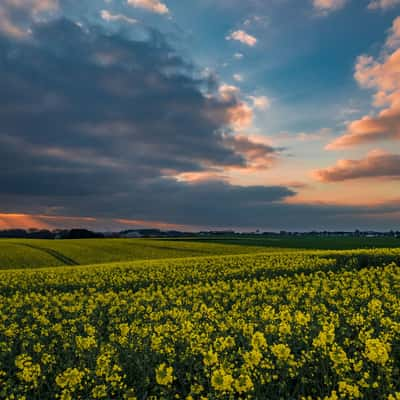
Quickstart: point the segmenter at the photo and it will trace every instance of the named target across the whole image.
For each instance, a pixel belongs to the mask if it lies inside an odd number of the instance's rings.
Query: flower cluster
[[[121,264],[0,272],[0,398],[8,400],[21,399],[131,399],[184,399],[188,400],[277,399],[329,400],[342,399],[400,399],[400,250],[314,251],[205,257],[134,262]]]

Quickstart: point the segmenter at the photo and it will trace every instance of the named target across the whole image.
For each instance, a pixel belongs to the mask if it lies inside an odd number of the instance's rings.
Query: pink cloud
[[[233,32],[225,38],[227,39],[225,40],[233,40],[238,41],[246,45],[251,47],[255,46],[257,42],[257,38],[253,36],[242,30],[238,30]]]
[[[168,14],[169,10],[167,6],[163,3],[158,0],[128,0],[128,4],[133,6],[133,7],[145,9],[145,10],[158,14]]]
[[[267,110],[271,105],[271,100],[266,96],[248,96],[248,99],[251,100],[252,104],[255,109],[262,110]]]
[[[23,38],[29,35],[29,27],[32,21],[45,14],[57,11],[59,6],[58,0],[1,0],[0,7],[0,31],[9,36],[17,38]],[[19,19],[17,20],[13,17],[17,14]]]
[[[358,160],[349,160],[343,159],[338,161],[336,165],[325,169],[315,170],[312,174],[315,179],[324,182],[337,182],[355,179],[378,178],[387,178],[400,179],[400,155],[390,153],[380,150],[375,150],[370,152],[369,152],[365,158]]]
[[[400,44],[400,17],[397,17],[393,22],[392,26],[390,30],[390,34],[387,40],[386,45],[391,48],[398,48]]]
[[[219,88],[218,93],[222,101],[233,104],[227,109],[227,122],[233,129],[238,130],[242,130],[250,127],[253,121],[253,109],[245,102],[241,98],[241,93],[239,88],[233,85],[222,84]]]
[[[325,148],[331,150],[355,146],[355,145],[374,142],[381,140],[400,140],[400,49],[391,50],[400,33],[400,23],[398,17],[394,22],[387,40],[384,55],[379,61],[373,57],[365,55],[358,57],[354,76],[361,87],[375,90],[373,101],[374,106],[381,109],[376,115],[367,115],[348,124],[346,132],[341,136],[330,143]]]
[[[253,112],[252,108],[248,106],[245,102],[241,102],[229,108],[227,112],[230,125],[237,130],[242,130],[247,128],[251,126],[253,119]]]
[[[347,1],[348,0],[313,0],[313,5],[314,9],[322,15],[326,15],[330,12],[338,10],[342,8],[343,8]]]

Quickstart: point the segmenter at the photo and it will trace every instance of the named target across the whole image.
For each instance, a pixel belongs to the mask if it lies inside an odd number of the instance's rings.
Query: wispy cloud
[[[271,100],[266,96],[248,96],[248,98],[251,102],[254,108],[260,110],[267,110],[271,105]]]
[[[100,14],[102,19],[108,22],[125,22],[130,24],[134,24],[138,22],[138,20],[126,16],[122,14],[113,14],[107,10],[101,10]]]
[[[257,42],[257,38],[249,34],[243,30],[237,30],[226,36],[226,40],[231,40],[238,41],[246,45],[251,47],[255,46]]]
[[[313,6],[319,15],[326,15],[330,13],[338,10],[344,7],[347,2],[347,0],[313,0]]]
[[[237,74],[233,74],[233,79],[238,82],[243,82],[244,79],[243,75],[236,73]]]
[[[400,0],[373,0],[369,3],[368,8],[371,9],[380,9],[384,10],[392,8],[400,4]]]

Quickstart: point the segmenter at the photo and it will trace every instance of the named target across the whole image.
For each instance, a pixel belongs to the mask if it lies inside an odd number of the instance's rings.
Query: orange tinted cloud
[[[266,110],[270,107],[271,103],[270,99],[268,97],[264,96],[248,96],[249,100],[251,100],[254,108],[258,109],[259,110]]]
[[[246,45],[251,47],[255,46],[257,42],[257,38],[253,36],[242,30],[238,30],[233,32],[225,38],[227,39],[225,40],[233,40],[238,41]]]
[[[0,229],[14,229],[18,228],[23,229],[35,228],[42,229],[51,229],[68,227],[79,226],[86,226],[93,225],[97,222],[97,218],[87,217],[74,217],[56,216],[24,214],[6,213],[0,213]]]
[[[56,216],[23,214],[7,213],[0,213],[0,229],[31,229],[29,228],[43,229],[70,228],[79,227],[91,229],[102,229],[106,226],[110,226],[113,229],[120,229],[125,226],[148,227],[152,227],[160,229],[184,229],[184,225],[175,224],[158,221],[135,220],[129,219],[99,219],[91,217],[78,217]]]
[[[36,216],[24,214],[10,214],[0,213],[0,229],[15,229],[19,228],[24,229],[34,228],[45,229],[49,229],[51,226]]]
[[[233,167],[233,169],[249,169],[253,171],[255,170],[266,169],[270,168],[277,159],[277,150],[271,146],[267,139],[261,137],[238,134],[234,136],[230,136],[226,135],[223,142],[246,160],[246,167]]]
[[[37,16],[42,14],[56,11],[59,7],[58,0],[1,0],[0,9],[0,30],[7,35],[17,38],[22,38],[30,34],[28,27],[32,18],[35,19]],[[26,21],[22,25],[22,20]]]
[[[175,176],[175,177],[178,181],[182,181],[190,183],[197,183],[214,181],[218,181],[220,182],[225,181],[225,182],[229,179],[224,175],[218,172],[206,171],[201,171],[199,172],[195,172],[181,173]]]
[[[240,98],[241,96],[240,89],[233,85],[222,84],[218,89],[218,93],[221,100],[227,103],[233,104],[227,108],[227,122],[233,129],[238,130],[242,130],[251,126],[254,117],[253,110],[249,105]]]
[[[375,89],[373,105],[382,109],[377,115],[368,115],[352,122],[347,127],[347,131],[341,136],[326,146],[328,150],[350,147],[360,144],[375,142],[381,140],[400,140],[400,48],[393,51],[390,49],[400,37],[400,24],[399,19],[395,19],[386,46],[386,55],[380,61],[370,56],[360,56],[357,61],[355,69],[355,78],[361,87]]]
[[[158,0],[128,0],[127,3],[132,6],[137,8],[141,8],[154,13],[159,14],[168,14],[169,10],[167,6]]]
[[[114,219],[113,221],[117,223],[122,225],[126,225],[136,227],[150,227],[159,229],[164,230],[187,229],[187,226],[184,225],[168,223],[160,221],[150,221],[142,220],[122,219]]]
[[[336,165],[328,168],[314,171],[313,174],[314,178],[323,182],[337,182],[354,179],[377,178],[387,178],[400,179],[400,155],[388,153],[380,150],[375,150],[367,154],[365,158],[358,160],[339,160]]]
[[[348,0],[313,0],[313,6],[316,11],[320,14],[322,15],[326,15],[331,12],[343,8],[347,1]]]
[[[228,114],[229,122],[235,130],[242,130],[251,126],[253,119],[253,111],[245,102],[241,102],[233,106],[228,109]]]

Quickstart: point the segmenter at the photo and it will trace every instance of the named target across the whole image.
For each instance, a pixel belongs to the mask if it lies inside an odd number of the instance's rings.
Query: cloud
[[[324,140],[328,138],[328,137],[332,135],[332,130],[329,128],[323,128],[316,132],[301,132],[297,134],[295,138],[299,141],[302,142],[308,142]]]
[[[336,11],[344,7],[347,2],[347,0],[313,0],[313,6],[316,11],[321,15],[326,15],[330,13],[331,12]]]
[[[29,35],[32,20],[36,20],[50,13],[54,13],[58,10],[59,6],[58,0],[2,0],[0,4],[0,32],[9,36],[16,38],[23,38]]]
[[[269,169],[280,156],[280,150],[257,138],[231,131],[234,125],[245,126],[251,122],[253,110],[236,87],[220,84],[215,78],[200,77],[193,64],[182,58],[158,31],[150,31],[146,40],[134,40],[118,34],[105,34],[100,27],[82,28],[67,19],[32,25],[32,40],[24,41],[0,36],[0,214],[3,222],[11,214],[23,215],[19,221],[40,221],[53,226],[65,225],[60,218],[75,219],[75,224],[101,229],[130,221],[212,227],[256,227],[276,229],[308,229],[363,226],[392,226],[397,220],[392,216],[399,205],[383,205],[376,209],[327,205],[287,204],[296,194],[295,189],[282,185],[238,186],[225,181],[223,176],[232,170]],[[176,179],[183,174],[203,175],[203,180]],[[365,215],[383,215],[377,222]]]
[[[387,47],[396,49],[396,48],[400,47],[400,17],[397,17],[393,22],[392,26],[389,31],[389,35],[386,44]]]
[[[371,9],[380,9],[384,10],[392,8],[400,4],[400,0],[373,0],[369,3],[368,8]]]
[[[222,84],[219,88],[219,95],[222,101],[232,104],[227,111],[229,118],[229,123],[233,129],[238,130],[242,130],[247,128],[251,126],[254,117],[253,110],[248,104],[241,99],[241,94],[240,89],[236,86],[232,85]]]
[[[349,0],[313,0],[313,6],[319,15],[324,16],[328,15],[332,12],[342,9],[347,4]],[[379,9],[384,10],[390,9],[400,4],[400,0],[370,0],[368,5],[368,9],[375,10]]]
[[[242,75],[240,74],[234,74],[233,77],[234,80],[238,82],[243,82],[244,79]]]
[[[400,179],[400,155],[390,153],[380,150],[375,150],[370,152],[369,152],[365,158],[358,160],[339,160],[335,166],[319,170],[313,172],[313,176],[318,180],[324,182],[338,182],[355,179],[380,178],[385,178]]]
[[[127,3],[132,6],[137,8],[141,8],[154,13],[161,14],[168,14],[169,10],[167,6],[163,3],[158,0],[127,0]]]
[[[225,138],[225,143],[236,152],[245,155],[247,162],[245,169],[254,171],[255,170],[268,169],[276,162],[279,149],[275,148],[261,138],[255,137],[250,137],[242,134],[238,134],[234,136],[228,134]]]
[[[225,40],[233,40],[238,41],[246,45],[251,47],[255,46],[257,42],[257,38],[253,36],[242,30],[238,30],[233,32],[225,38],[227,39]]]
[[[0,60],[8,59],[0,64],[0,213],[79,217],[92,216],[97,219],[117,218],[129,220],[142,220],[187,223],[206,221],[211,224],[216,216],[208,210],[215,207],[221,215],[216,222],[224,223],[256,202],[266,205],[295,194],[292,190],[284,186],[243,187],[232,185],[218,178],[217,183],[206,180],[196,183],[176,180],[180,174],[202,174],[209,177],[222,176],[225,169],[269,168],[280,151],[243,135],[233,135],[232,127],[243,128],[252,122],[252,109],[241,99],[240,89],[222,84],[217,91],[212,90],[208,76],[200,79],[190,63],[181,58],[166,42],[161,34],[151,31],[147,40],[137,41],[118,35],[104,34],[100,28],[83,29],[66,19],[35,25],[32,31],[32,41],[17,41],[0,37]]]
[[[269,19],[267,16],[263,15],[254,15],[250,17],[245,19],[243,23],[243,25],[247,27],[255,25],[258,26],[262,27],[266,27],[269,23]]]
[[[399,19],[396,18],[391,29],[382,58],[378,60],[371,56],[363,55],[358,57],[355,69],[355,78],[361,87],[375,90],[373,105],[381,110],[375,115],[367,115],[348,124],[346,132],[341,136],[329,144],[326,148],[335,150],[367,143],[372,143],[381,140],[400,140],[400,48],[392,49],[399,32]]]
[[[122,14],[113,14],[107,10],[101,10],[100,14],[102,19],[108,22],[125,22],[130,24],[134,24],[138,22],[136,19],[128,17]]]
[[[270,109],[271,102],[269,98],[265,96],[248,96],[249,100],[251,101],[254,108],[260,110],[267,110],[269,107]]]

